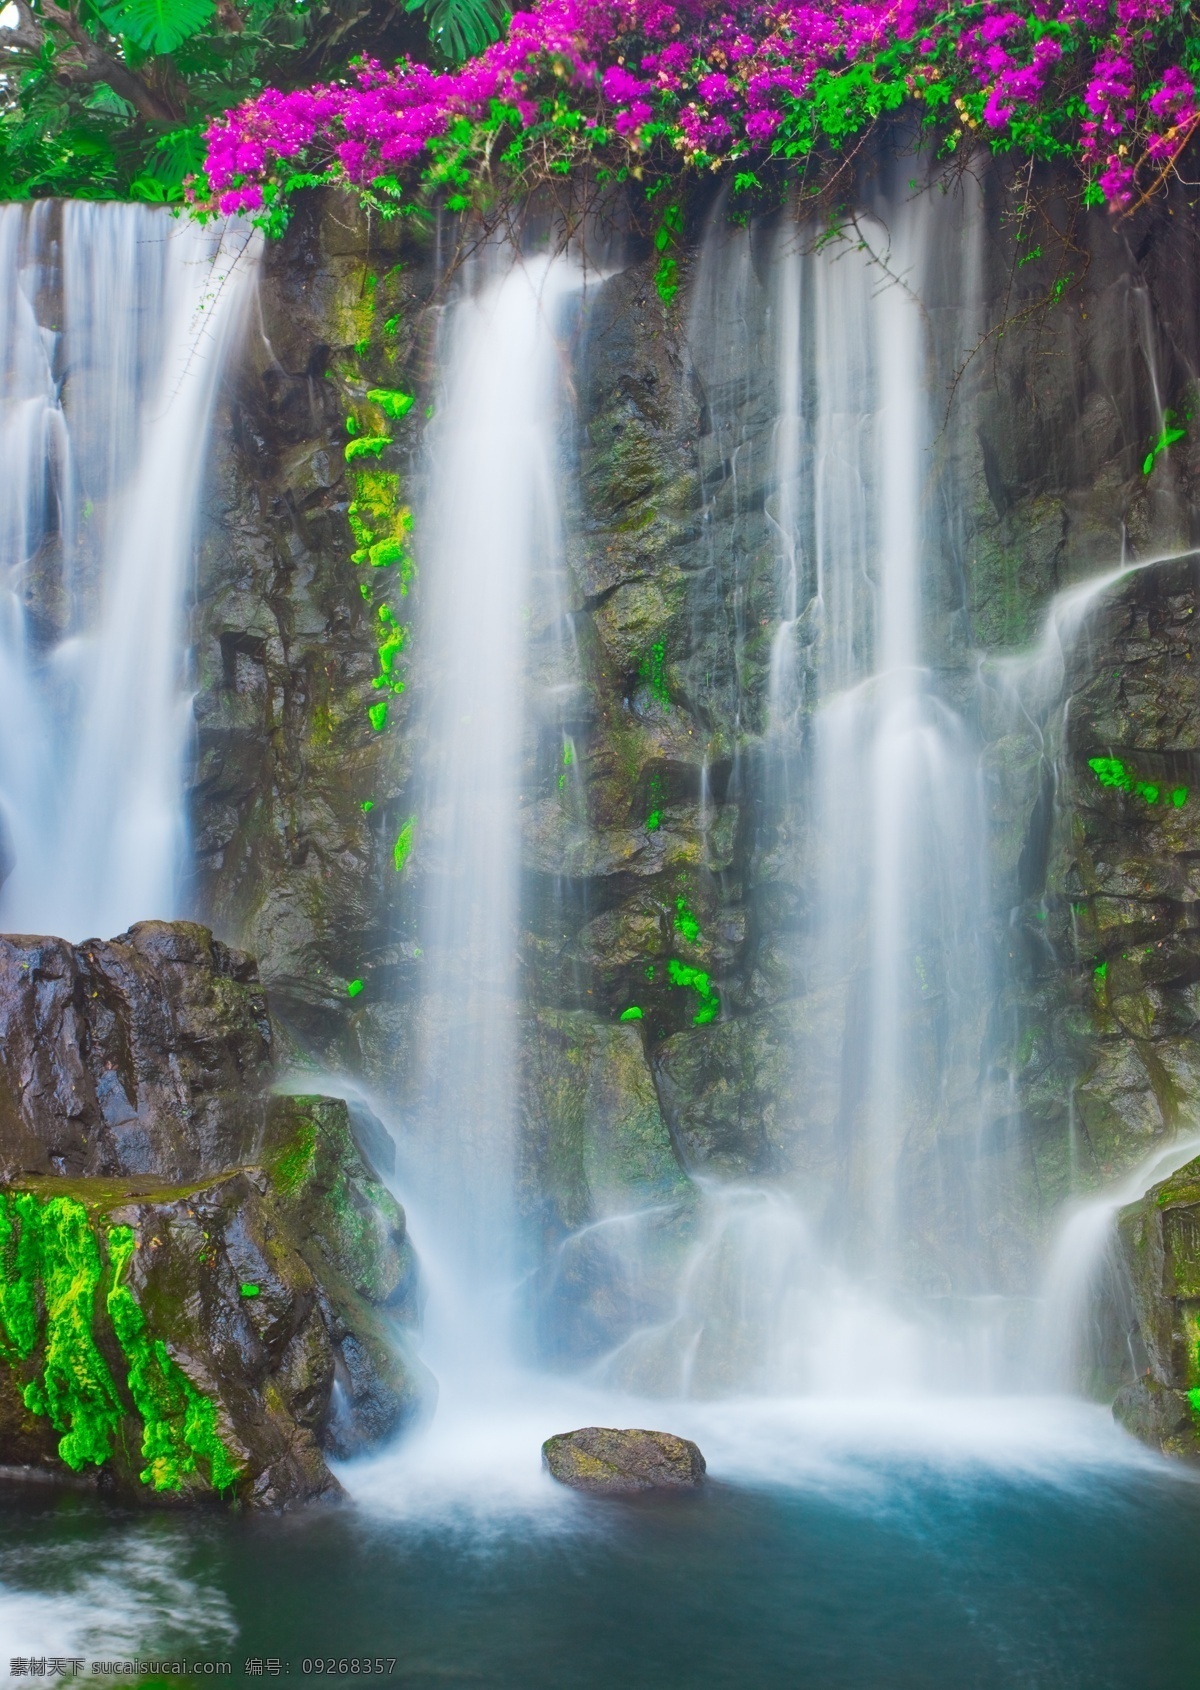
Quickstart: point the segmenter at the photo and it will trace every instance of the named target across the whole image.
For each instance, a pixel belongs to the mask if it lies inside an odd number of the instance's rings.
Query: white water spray
[[[446,325],[443,393],[431,449],[432,474],[420,558],[427,607],[419,634],[430,690],[414,858],[424,891],[420,922],[422,962],[418,1096],[400,1140],[405,1194],[443,1263],[431,1281],[428,1354],[442,1379],[468,1355],[476,1377],[485,1354],[499,1365],[509,1345],[508,1303],[515,1271],[514,1199],[520,768],[525,710],[522,675],[534,596],[556,575],[561,549],[557,486],[558,420],[563,402],[560,336],[568,303],[581,286],[581,272],[570,257],[521,259],[507,250],[490,250],[467,273]]]
[[[0,928],[75,937],[118,932],[139,918],[175,916],[182,840],[182,767],[190,717],[183,672],[183,613],[208,425],[223,363],[238,334],[253,284],[255,242],[243,230],[207,231],[144,207],[46,202],[0,208],[0,339],[6,364],[0,402],[0,445],[5,471],[0,503],[0,830]]]

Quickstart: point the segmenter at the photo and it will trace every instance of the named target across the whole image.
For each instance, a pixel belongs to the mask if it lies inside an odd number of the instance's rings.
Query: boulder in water
[[[629,1494],[658,1489],[694,1488],[704,1480],[707,1465],[696,1443],[662,1431],[589,1427],[550,1437],[542,1446],[543,1463],[556,1480],[573,1488],[601,1494]]]

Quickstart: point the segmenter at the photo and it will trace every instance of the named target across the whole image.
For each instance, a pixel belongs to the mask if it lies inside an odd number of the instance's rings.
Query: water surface
[[[80,1497],[9,1488],[0,1527],[0,1631],[5,1653],[145,1651],[229,1659],[240,1682],[247,1659],[277,1656],[291,1681],[316,1681],[305,1657],[394,1656],[393,1684],[503,1690],[718,1690],[870,1690],[907,1688],[1191,1690],[1200,1680],[1200,1484],[1186,1472],[1149,1457],[1112,1428],[1103,1409],[997,1400],[942,1405],[686,1407],[691,1432],[704,1432],[713,1477],[702,1495],[605,1501],[563,1493],[513,1450],[533,1425],[509,1416],[473,1439],[465,1422],[342,1476],[357,1495],[351,1505],[281,1519],[130,1515]]]

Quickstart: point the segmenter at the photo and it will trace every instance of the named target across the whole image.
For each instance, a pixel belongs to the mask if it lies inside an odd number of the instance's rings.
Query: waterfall
[[[527,258],[497,246],[466,266],[442,333],[442,381],[431,442],[429,494],[418,513],[419,561],[425,597],[419,635],[428,697],[422,725],[415,826],[421,966],[416,1096],[400,1142],[405,1196],[427,1240],[430,1344],[436,1359],[440,1333],[455,1333],[439,1371],[462,1361],[466,1329],[471,1356],[507,1354],[508,1300],[516,1267],[514,1220],[518,917],[522,754],[529,713],[522,679],[535,622],[553,621],[562,551],[556,457],[563,392],[559,334],[582,275],[571,258]]]
[[[806,912],[788,959],[799,1008],[793,1052],[800,1110],[788,1127],[789,1163],[769,1185],[700,1180],[701,1219],[666,1318],[628,1336],[605,1364],[608,1377],[639,1388],[703,1393],[989,1386],[1001,1377],[1009,1303],[991,1244],[990,1183],[1003,1157],[983,1155],[982,1073],[992,967],[987,936],[987,838],[975,733],[937,675],[930,614],[939,549],[937,482],[948,381],[969,349],[978,311],[978,212],[952,196],[924,192],[884,217],[864,214],[833,241],[784,217],[771,242],[765,287],[757,282],[750,235],[714,219],[701,258],[689,335],[724,461],[733,467],[759,419],[746,385],[756,360],[771,370],[774,422],[766,505],[777,552],[778,618],[770,654],[763,779],[783,843],[774,848]]]
[[[253,284],[252,243],[245,231],[203,229],[134,205],[41,202],[0,207],[0,345],[4,361],[0,429],[5,474],[0,499],[0,927],[72,937],[117,933],[139,918],[175,916],[183,832],[182,771],[191,709],[184,689],[183,616],[209,420],[223,365],[241,326]]]

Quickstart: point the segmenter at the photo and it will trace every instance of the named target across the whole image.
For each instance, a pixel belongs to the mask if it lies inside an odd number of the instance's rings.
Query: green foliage
[[[123,38],[144,54],[169,54],[209,23],[215,9],[214,0],[119,0],[101,13],[105,26],[113,36]]]
[[[65,0],[53,19],[37,12],[41,41],[13,47],[0,38],[0,200],[25,200],[53,195],[87,199],[130,199],[171,206],[183,204],[187,179],[201,173],[204,157],[202,132],[212,118],[269,84],[284,88],[343,74],[363,51],[381,52],[384,57],[430,50],[419,21],[361,0],[226,0],[218,7],[214,0]],[[111,65],[110,81],[85,62],[78,45],[81,36]],[[325,179],[318,174],[297,172],[288,189]]]
[[[405,12],[423,14],[431,41],[446,57],[455,62],[459,62],[480,52],[499,37],[502,26],[509,14],[509,7],[501,0],[405,0]]]
[[[619,1018],[620,1022],[628,1022],[637,1021],[643,1019],[643,1012],[641,1008],[637,1006],[630,1006],[622,1012]]]

